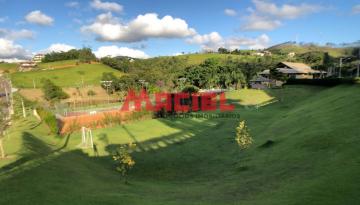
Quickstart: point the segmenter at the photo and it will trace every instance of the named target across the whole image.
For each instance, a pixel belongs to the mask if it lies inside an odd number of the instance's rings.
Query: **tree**
[[[236,135],[235,140],[240,147],[241,149],[245,149],[249,147],[253,142],[253,140],[249,133],[248,129],[246,125],[245,121],[240,121],[239,125],[236,129]]]
[[[73,49],[66,52],[53,52],[46,54],[44,58],[43,57],[42,62],[52,62],[56,61],[67,60],[78,59],[79,57],[79,50]]]
[[[124,181],[126,184],[128,183],[127,178],[128,172],[132,169],[135,164],[135,162],[129,152],[131,150],[135,149],[136,145],[132,143],[128,144],[130,145],[123,145],[117,150],[115,155],[113,155],[113,160],[117,163],[116,168],[117,171],[121,173],[122,177],[124,177]]]
[[[47,79],[44,79],[43,82],[43,86],[42,91],[43,89],[45,99],[49,101],[58,101],[62,99],[65,99],[69,97],[68,94],[63,91],[62,88],[54,84],[51,80]]]
[[[91,49],[86,47],[79,50],[79,61],[85,63],[91,63],[91,61],[96,60],[96,58],[94,54],[93,54]]]
[[[219,48],[218,51],[218,53],[223,54],[229,54],[230,52],[228,49],[224,48]]]

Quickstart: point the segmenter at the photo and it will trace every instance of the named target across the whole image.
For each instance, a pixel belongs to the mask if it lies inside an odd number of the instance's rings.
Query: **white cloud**
[[[30,23],[46,26],[52,25],[54,20],[53,19],[52,17],[48,16],[40,11],[38,10],[36,10],[29,13],[25,16],[25,20]]]
[[[285,4],[281,5],[277,5],[271,1],[261,0],[252,0],[255,8],[249,8],[250,14],[244,18],[245,22],[242,28],[244,30],[272,30],[277,28],[282,25],[282,20],[289,19],[295,19],[309,14],[314,13],[321,11],[323,7],[318,5],[312,4],[308,4],[304,3],[296,5]]]
[[[269,46],[269,44],[271,40],[270,39],[266,34],[263,34],[255,38],[235,37],[230,38],[226,40],[225,44],[225,48],[227,48],[231,50],[242,48],[244,47],[250,49],[263,49]]]
[[[25,29],[19,30],[15,30],[1,29],[0,27],[0,38],[4,38],[9,40],[24,39],[31,39],[35,37],[34,31],[33,33],[32,31]]]
[[[235,10],[231,9],[225,9],[224,12],[226,15],[231,16],[236,16],[237,14],[237,12]]]
[[[188,24],[182,19],[178,18],[174,18],[168,15],[160,19],[156,13],[148,13],[143,15],[139,15],[134,19],[127,23],[121,23],[117,17],[113,17],[111,13],[106,13],[98,16],[94,22],[90,25],[84,26],[80,29],[84,33],[92,33],[97,35],[97,40],[104,41],[132,42],[136,42],[149,39],[147,38],[181,38],[190,36],[196,34],[196,32],[193,28],[189,28]]]
[[[352,11],[353,14],[359,14],[360,12],[360,4],[353,6]]]
[[[259,16],[254,13],[249,16],[245,17],[246,21],[247,22],[243,25],[242,30],[261,30],[268,31],[273,30],[281,26],[282,25],[281,21],[274,19],[272,19],[267,17]]]
[[[70,1],[72,2],[68,2],[64,5],[71,8],[75,8],[79,7],[80,3],[79,5],[79,2],[75,1]]]
[[[257,0],[252,0],[255,5],[257,11],[263,14],[268,14],[268,15],[277,17],[283,19],[294,19],[308,14],[317,12],[324,8],[320,7],[322,6],[303,3],[299,5],[292,5],[286,4],[279,6],[278,6],[274,3],[269,2],[271,1]]]
[[[123,6],[117,3],[113,2],[103,2],[100,0],[93,0],[90,4],[91,7],[98,10],[101,10],[115,12],[122,12],[123,10]]]
[[[251,49],[262,49],[267,47],[270,42],[270,38],[267,35],[263,34],[256,38],[236,37],[223,38],[218,32],[211,32],[211,33],[203,35],[196,35],[190,39],[187,39],[187,43],[193,44],[197,44],[201,46],[202,50],[209,51],[215,51],[219,48],[221,47],[226,48],[231,50],[238,49],[246,48]]]
[[[217,32],[210,32],[212,33],[202,35],[198,34],[189,39],[186,40],[187,43],[194,44],[199,44],[203,50],[215,50],[219,48],[219,47],[223,47],[224,41],[220,34]]]
[[[11,40],[0,38],[0,59],[3,60],[9,60],[13,61],[18,60],[27,59],[31,57],[31,52],[25,49],[20,45],[14,44],[15,43]]]
[[[75,49],[75,47],[73,46],[61,43],[54,43],[56,44],[51,44],[47,49],[43,50],[43,53],[58,52],[66,52],[72,49]]]
[[[100,58],[108,56],[114,57],[119,56],[124,56],[136,58],[148,58],[149,56],[144,52],[140,50],[128,48],[127,47],[109,46],[101,46],[103,47],[99,47],[94,53],[96,56],[96,57]]]

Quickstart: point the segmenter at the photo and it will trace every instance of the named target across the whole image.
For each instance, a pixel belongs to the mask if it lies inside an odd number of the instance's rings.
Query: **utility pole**
[[[22,107],[23,117],[26,118],[26,109],[25,108],[23,99],[21,99]]]
[[[108,104],[110,104],[110,98],[109,89],[113,81],[99,81],[103,84],[105,84],[103,85],[107,87],[106,88],[108,96]]]
[[[341,78],[342,64],[342,62],[343,58],[340,58],[340,62],[339,73],[339,78]]]

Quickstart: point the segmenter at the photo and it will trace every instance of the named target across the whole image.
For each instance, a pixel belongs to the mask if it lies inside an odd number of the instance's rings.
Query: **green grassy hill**
[[[331,56],[335,57],[346,56],[350,54],[351,54],[351,48],[337,48],[325,46],[308,45],[288,44],[279,44],[281,45],[276,45],[267,49],[268,50],[272,52],[277,53],[287,54],[291,52],[295,52],[297,54],[301,54],[309,52],[328,52]]]
[[[259,57],[256,56],[246,55],[224,54],[214,53],[201,53],[199,54],[188,54],[176,56],[176,58],[185,59],[188,64],[191,65],[199,64],[203,62],[207,59],[212,58],[216,58],[221,60],[225,60],[230,58],[234,59],[238,59],[244,61],[254,60]]]
[[[217,58],[223,60],[224,60],[231,57],[232,58],[237,59],[244,58],[243,56],[228,54],[209,53],[208,53],[204,54],[192,54],[182,55],[178,56],[179,58],[186,59],[187,63],[191,65],[195,64],[199,64],[203,62],[207,59],[212,58]]]
[[[107,66],[102,64],[81,64],[75,67],[47,70],[39,70],[27,72],[20,72],[14,73],[10,76],[15,87],[24,88],[33,88],[33,79],[35,82],[37,87],[40,87],[42,79],[45,78],[52,80],[56,84],[62,87],[73,87],[78,84],[83,82],[88,85],[100,85],[100,81],[102,76],[102,73],[107,72],[112,72],[116,75],[120,76],[122,73]],[[60,65],[60,62],[57,62],[57,65]]]
[[[240,103],[248,102],[249,96],[260,97],[261,101],[275,97],[281,101],[259,109],[237,105],[236,112],[247,122],[255,143],[247,150],[240,150],[234,140],[235,132],[239,119],[154,119],[121,126],[94,131],[95,142],[101,150],[100,157],[95,157],[91,150],[82,151],[75,148],[80,141],[80,134],[71,135],[67,144],[66,137],[62,139],[47,135],[43,124],[36,124],[33,118],[15,121],[24,131],[12,128],[5,143],[6,147],[18,146],[10,152],[16,156],[0,168],[0,188],[2,192],[0,204],[163,204],[171,205],[182,204],[242,204],[246,205],[281,204],[322,204],[326,205],[339,204],[357,204],[360,200],[360,157],[357,153],[360,149],[359,138],[360,94],[358,85],[329,88],[298,86],[289,86],[284,89],[271,90],[264,93],[253,93],[249,90],[241,93],[231,93],[231,101]],[[136,164],[130,175],[130,185],[124,184],[119,173],[115,171],[112,159],[108,154],[118,144],[132,141],[138,144],[138,152],[133,153]]]
[[[64,60],[62,61],[58,61],[46,63],[39,63],[37,66],[41,69],[47,69],[56,68],[61,67],[59,68],[63,67],[70,66],[68,67],[75,66],[78,61],[79,60]]]
[[[0,63],[0,71],[7,72],[7,73],[11,73],[16,72],[18,65],[19,64],[13,63]]]

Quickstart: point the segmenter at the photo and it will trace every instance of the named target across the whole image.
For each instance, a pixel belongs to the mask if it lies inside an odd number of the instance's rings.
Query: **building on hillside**
[[[255,76],[251,81],[250,79],[250,87],[254,89],[263,89],[270,88],[271,86],[271,80],[268,78],[264,77],[260,75],[257,75],[259,76]]]
[[[323,71],[314,70],[309,66],[305,64],[301,63],[283,62],[282,62],[278,64],[276,69],[281,73],[285,75],[287,78],[292,79],[317,79],[321,78],[326,77],[327,72]],[[263,89],[273,87],[281,87],[284,82],[277,80],[271,79],[270,74],[270,70],[268,69],[261,72],[255,77],[250,81],[250,87],[256,89]]]
[[[262,57],[267,56],[272,56],[272,53],[269,51],[265,51],[267,50],[263,51],[260,51],[253,53],[253,55]]]
[[[281,73],[285,75],[287,78],[294,79],[317,79],[325,77],[327,72],[312,69],[311,67],[303,63],[283,62],[282,62],[278,64],[276,69]],[[262,72],[258,74],[266,78],[270,78],[270,70],[268,69],[263,71]]]
[[[32,61],[37,62],[35,63],[40,63],[45,56],[44,54],[37,54],[33,57]]]
[[[290,58],[291,58],[295,57],[296,53],[294,52],[290,52],[290,54],[289,52],[287,56]]]
[[[24,72],[33,70],[36,66],[36,62],[32,61],[25,61],[27,62],[23,62],[19,63],[19,70],[20,72]]]
[[[262,52],[256,52],[252,55],[259,56],[261,56],[262,57],[266,55]]]

